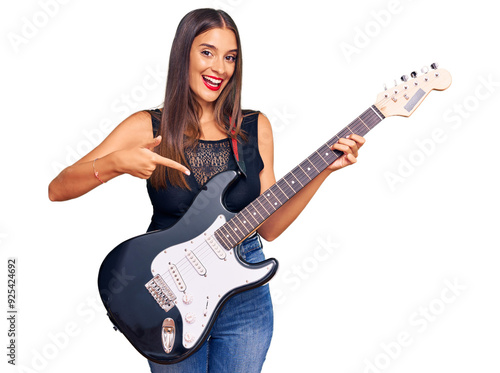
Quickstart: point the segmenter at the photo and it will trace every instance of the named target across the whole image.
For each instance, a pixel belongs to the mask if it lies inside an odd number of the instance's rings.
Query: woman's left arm
[[[324,181],[332,172],[357,162],[358,151],[365,141],[363,137],[354,134],[346,138],[341,139],[331,148],[344,152],[344,155],[340,157],[310,182],[287,202],[267,219],[257,230],[260,235],[267,241],[271,241],[275,239],[285,231],[288,227],[298,216],[309,202]],[[269,121],[263,114],[259,114],[258,125],[258,142],[260,154],[264,163],[264,167],[260,174],[261,192],[262,193],[276,183],[274,172],[274,154],[273,137],[271,125]]]

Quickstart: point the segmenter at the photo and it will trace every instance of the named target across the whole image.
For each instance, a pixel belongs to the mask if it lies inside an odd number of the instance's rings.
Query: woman
[[[179,219],[207,180],[221,171],[239,168],[233,154],[232,139],[239,141],[247,177],[242,177],[228,190],[226,204],[230,210],[239,211],[276,182],[273,169],[273,140],[271,126],[267,118],[259,112],[241,111],[242,53],[238,31],[232,19],[224,11],[209,9],[198,9],[187,14],[180,22],[172,45],[164,104],[164,108],[151,111],[140,111],[125,119],[102,143],[76,163],[62,171],[49,185],[49,198],[55,202],[78,197],[113,178],[126,173],[146,180],[154,211],[148,231],[170,227]],[[149,361],[152,372],[200,372],[208,370],[215,372],[260,372],[271,340],[273,321],[273,314],[268,285],[237,294],[227,302],[212,328],[210,337],[197,352],[179,363],[171,365],[160,365]],[[341,139],[332,147],[345,153],[272,215],[258,228],[257,232],[242,243],[241,253],[248,262],[264,261],[259,235],[268,241],[274,240],[294,221],[326,178],[334,171],[354,163],[364,139],[353,134],[349,139]]]

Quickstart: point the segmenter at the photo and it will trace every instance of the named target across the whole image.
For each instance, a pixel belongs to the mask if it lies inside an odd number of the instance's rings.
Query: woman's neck
[[[202,107],[202,110],[199,119],[200,128],[201,132],[201,140],[218,140],[222,138],[227,137],[227,135],[218,125],[215,119],[214,110],[214,105],[206,105],[206,107]]]

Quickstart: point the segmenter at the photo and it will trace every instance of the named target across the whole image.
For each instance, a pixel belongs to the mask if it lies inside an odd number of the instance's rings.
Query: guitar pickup
[[[206,238],[206,241],[214,252],[218,257],[219,259],[224,260],[226,256],[226,254],[225,252],[218,243],[213,236],[210,236]]]
[[[169,271],[177,287],[180,292],[184,292],[186,289],[186,285],[181,276],[175,264],[169,263]]]
[[[187,250],[186,252],[186,256],[189,261],[193,266],[198,273],[198,274],[202,276],[206,275],[206,269],[201,263],[197,257],[191,250]]]

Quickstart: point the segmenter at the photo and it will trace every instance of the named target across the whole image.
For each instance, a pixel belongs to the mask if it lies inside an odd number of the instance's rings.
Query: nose
[[[226,69],[224,58],[223,56],[217,56],[213,61],[213,63],[211,67],[214,72],[220,75],[224,74],[225,72],[225,67]]]

